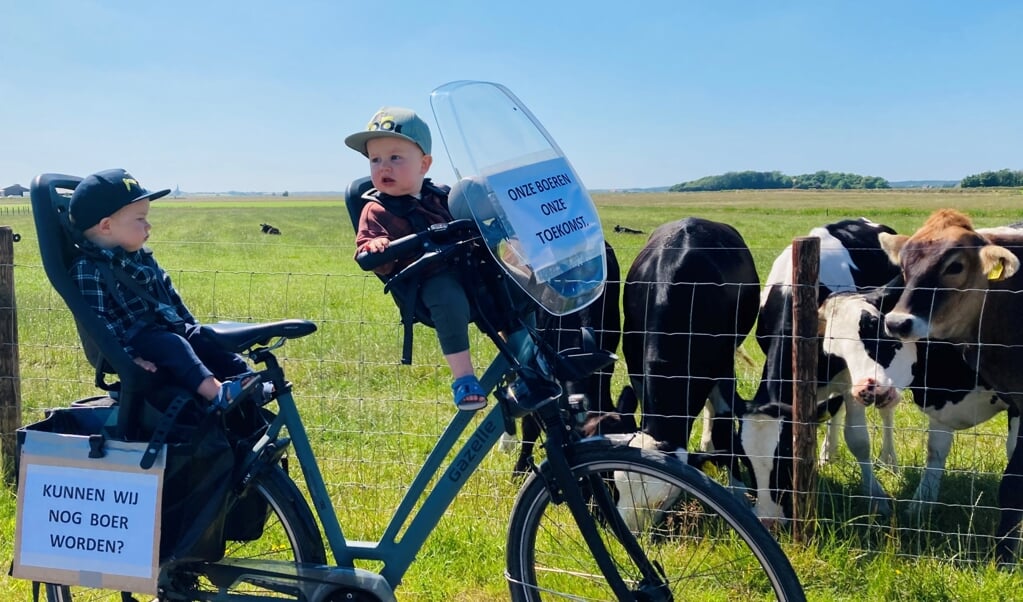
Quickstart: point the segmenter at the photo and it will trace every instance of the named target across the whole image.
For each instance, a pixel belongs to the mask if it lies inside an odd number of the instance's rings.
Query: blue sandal
[[[250,373],[246,373],[236,377],[232,380],[223,382],[217,397],[211,402],[214,409],[224,410],[240,401],[252,393],[256,389],[263,391],[261,379],[258,375]]]
[[[459,410],[466,411],[474,411],[486,407],[487,403],[486,393],[482,388],[476,376],[474,375],[466,375],[455,380],[452,386],[454,397],[454,403]]]

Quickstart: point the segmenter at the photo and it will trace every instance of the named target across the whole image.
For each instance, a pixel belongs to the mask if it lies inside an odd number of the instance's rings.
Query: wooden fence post
[[[793,240],[792,248],[793,350],[793,515],[793,533],[797,541],[807,542],[813,537],[816,514],[817,462],[817,431],[816,410],[817,398],[818,292],[820,239],[815,237],[801,237]]]
[[[0,226],[0,475],[5,483],[9,484],[14,482],[15,432],[21,425],[21,396],[14,277],[14,258],[12,229],[7,226]]]

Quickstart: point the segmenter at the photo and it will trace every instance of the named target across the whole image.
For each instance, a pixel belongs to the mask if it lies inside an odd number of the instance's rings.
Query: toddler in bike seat
[[[367,201],[360,216],[356,239],[356,252],[381,252],[394,240],[426,229],[433,224],[451,222],[453,218],[447,207],[448,187],[438,187],[425,177],[432,163],[430,129],[413,110],[385,106],[375,113],[364,130],[346,137],[345,144],[368,158],[373,187],[363,195]],[[459,410],[479,410],[487,405],[487,397],[476,376],[469,349],[469,326],[471,315],[469,302],[458,275],[438,264],[421,282],[420,297],[430,314],[446,361],[452,373],[454,403]],[[411,257],[382,265],[373,271],[383,276],[395,274],[419,258]]]
[[[157,263],[151,251],[144,246],[152,230],[148,218],[151,202],[168,194],[170,189],[149,192],[130,174],[122,169],[110,169],[87,176],[76,186],[69,203],[69,213],[80,254],[69,270],[82,295],[107,328],[139,366],[155,375],[157,382],[182,386],[221,408],[260,387],[260,378],[251,373],[242,356],[221,349],[205,339],[195,318],[182,301],[169,276]]]

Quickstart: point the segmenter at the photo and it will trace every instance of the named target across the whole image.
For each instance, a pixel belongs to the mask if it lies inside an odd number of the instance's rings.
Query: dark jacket
[[[367,201],[360,216],[356,240],[356,253],[362,250],[369,241],[381,237],[385,237],[392,241],[426,229],[433,224],[451,222],[453,219],[447,207],[447,189],[435,186],[426,178],[419,199],[409,195],[394,197],[382,193],[373,187],[362,196]],[[396,273],[419,258],[411,257],[381,265],[373,271],[384,276]]]

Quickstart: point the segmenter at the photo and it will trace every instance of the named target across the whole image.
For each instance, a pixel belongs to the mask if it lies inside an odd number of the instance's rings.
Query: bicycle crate
[[[106,440],[100,435],[113,413],[109,398],[91,398],[63,408],[48,411],[45,419],[18,429],[18,485],[13,576],[36,581],[155,594],[159,565],[164,453],[148,471],[139,466],[147,443]]]

